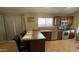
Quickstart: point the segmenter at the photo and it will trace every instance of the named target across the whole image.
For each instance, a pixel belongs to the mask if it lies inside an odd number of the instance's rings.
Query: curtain
[[[6,40],[6,37],[4,24],[4,20],[2,15],[0,15],[0,41],[5,40]]]
[[[25,23],[23,22],[25,22],[22,16],[16,15],[5,15],[4,17],[5,27],[6,35],[7,39],[6,37],[7,40],[11,40],[15,37],[14,36],[19,34],[25,30]]]

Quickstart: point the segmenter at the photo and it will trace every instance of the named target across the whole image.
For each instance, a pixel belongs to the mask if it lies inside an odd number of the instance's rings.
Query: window
[[[52,27],[53,25],[53,18],[38,18],[38,27]]]

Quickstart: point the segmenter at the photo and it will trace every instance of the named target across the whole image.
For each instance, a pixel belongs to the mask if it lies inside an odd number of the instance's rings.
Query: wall
[[[29,15],[24,15],[24,16],[26,27],[27,32],[29,30],[31,30],[37,27],[36,23],[37,23],[36,19],[37,21],[36,17],[37,18],[36,16],[34,20],[36,21],[32,22],[28,22],[27,17],[31,17],[35,15],[31,15],[27,14]]]
[[[38,17],[48,17],[61,16],[65,16],[67,15],[57,14],[51,14],[39,13],[40,14],[34,13],[28,13],[24,14],[4,14],[0,15],[0,40],[6,40],[6,34],[4,26],[4,22],[3,17],[4,15],[4,17],[8,15],[10,20],[9,19],[9,22],[12,23],[10,21],[12,21],[12,19],[15,18],[13,19],[17,18],[15,17],[12,18],[11,20],[10,17],[11,16],[15,16],[15,15],[18,16],[23,16],[23,18],[25,21],[26,29],[27,31],[32,30],[38,28],[37,21]],[[34,20],[36,21],[32,22],[28,22],[27,20],[27,17],[32,17],[32,16],[36,18]],[[15,22],[17,23],[18,20],[20,21],[20,19],[19,19]],[[9,32],[11,33],[10,30]],[[8,25],[8,27],[9,27],[9,26]],[[11,27],[11,29],[12,29],[12,28]]]
[[[38,28],[37,21],[38,17],[48,17],[61,16],[67,16],[69,15],[61,14],[55,14],[43,13],[22,13],[24,14],[15,13],[17,14],[13,13],[5,13],[2,15],[6,15],[4,16],[8,15],[12,16],[11,15],[13,16],[14,15],[20,16],[24,16],[23,17],[25,21],[26,27],[27,32],[29,30],[32,30]],[[27,21],[27,17],[35,17],[35,21],[33,22],[29,22]]]
[[[79,26],[79,12],[77,12],[73,14],[74,18],[72,28],[75,28],[78,32],[79,30],[78,31]]]
[[[38,21],[38,17],[48,17],[61,16],[67,16],[69,15],[57,14],[50,14],[40,13],[36,14],[38,13],[28,13],[24,14],[2,14],[2,16],[0,16],[0,40],[6,40],[6,34],[4,26],[4,22],[3,17],[4,16],[8,15],[10,20],[8,21],[13,21],[11,20],[14,18],[15,19],[15,17],[14,17],[11,19],[10,18],[10,16],[15,16],[13,15],[19,16],[23,16],[23,18],[25,21],[26,29],[27,31],[35,29],[39,28],[38,27],[37,22],[38,24],[37,19]],[[27,21],[27,17],[35,17],[34,21],[35,20],[34,22],[29,22]],[[74,23],[73,27],[76,26],[78,25],[75,25],[75,20]],[[19,20],[20,22],[20,19],[16,20],[18,21]],[[79,20],[77,20],[77,24],[78,22]],[[11,33],[10,30],[9,32]],[[77,18],[76,16],[75,18]],[[11,23],[12,22],[10,22],[10,23]],[[16,21],[16,23],[17,23],[17,22]],[[9,27],[9,26],[8,25],[8,27]],[[12,29],[12,28],[11,27],[11,29]]]
[[[30,30],[37,29],[38,28],[37,21],[38,17],[48,17],[61,16],[65,16],[67,15],[57,14],[50,14],[38,13],[40,14],[32,13],[27,13],[29,14],[24,14],[25,21],[26,25],[26,29],[27,31]],[[33,22],[29,22],[27,21],[27,17],[30,17],[33,16],[35,17],[35,21]]]

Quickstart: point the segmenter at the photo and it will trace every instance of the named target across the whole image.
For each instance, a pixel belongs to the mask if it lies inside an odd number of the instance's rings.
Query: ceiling
[[[76,12],[79,11],[79,7],[0,7],[0,13],[46,13],[59,14],[71,14]]]

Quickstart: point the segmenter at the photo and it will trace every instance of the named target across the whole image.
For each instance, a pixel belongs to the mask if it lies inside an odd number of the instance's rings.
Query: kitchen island
[[[46,39],[41,32],[37,31],[28,31],[26,35],[23,37],[22,37],[21,41],[22,41],[24,42],[29,41],[29,48],[30,52],[44,52],[45,50],[45,39]]]

